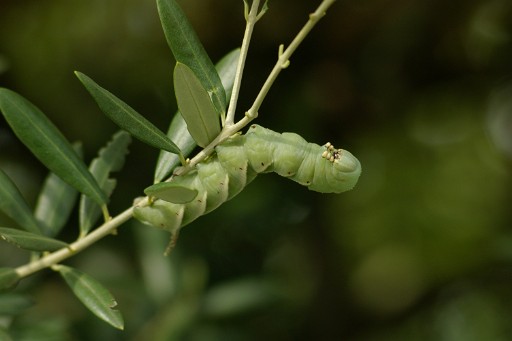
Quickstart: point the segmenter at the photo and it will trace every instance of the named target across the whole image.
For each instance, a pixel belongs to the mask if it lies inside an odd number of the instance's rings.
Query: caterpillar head
[[[328,161],[331,165],[331,171],[329,172],[332,177],[332,181],[328,181],[330,188],[330,192],[338,193],[350,190],[355,186],[361,173],[361,165],[358,159],[349,152],[349,151],[341,149],[337,149],[329,142],[324,145],[325,150],[322,154],[322,158]]]

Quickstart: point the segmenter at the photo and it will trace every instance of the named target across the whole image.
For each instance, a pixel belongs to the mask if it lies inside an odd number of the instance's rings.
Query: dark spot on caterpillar
[[[262,161],[261,164],[261,166],[264,166],[265,165]]]
[[[196,200],[200,203],[202,203],[202,200],[200,199]]]

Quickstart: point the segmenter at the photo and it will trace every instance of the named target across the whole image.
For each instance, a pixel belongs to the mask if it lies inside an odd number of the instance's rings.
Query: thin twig
[[[234,81],[232,93],[225,122],[225,126],[233,125],[241,84],[243,72],[254,27],[258,19],[258,14],[259,0],[254,0],[252,3],[251,8],[249,12],[246,16],[246,26],[243,40]]]
[[[85,249],[104,237],[113,233],[122,224],[128,220],[133,216],[133,207],[129,208],[112,219],[108,221],[84,237],[79,239],[67,247],[48,254],[35,261],[26,264],[17,268],[16,267],[16,272],[21,279],[43,269],[53,266]]]
[[[258,111],[264,99],[281,71],[289,66],[289,60],[291,56],[313,28],[326,13],[327,10],[336,0],[324,0],[316,10],[314,13],[310,14],[308,22],[304,26],[287,48],[283,52],[283,45],[280,46],[278,57],[278,60],[261,89],[251,108],[246,112],[249,117],[257,116]]]

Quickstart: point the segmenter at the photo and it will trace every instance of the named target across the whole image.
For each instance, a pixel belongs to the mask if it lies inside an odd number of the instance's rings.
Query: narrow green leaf
[[[16,315],[21,313],[33,305],[33,301],[28,297],[24,295],[11,293],[5,293],[0,295],[0,315]]]
[[[180,147],[184,156],[187,157],[195,147],[196,143],[188,131],[186,124],[182,116],[178,110],[171,123],[167,135],[170,138]],[[230,99],[237,67],[237,63],[240,53],[240,49],[235,49],[227,54],[215,65],[226,92],[227,100],[228,102]],[[155,170],[154,182],[157,183],[161,181],[170,174],[173,169],[180,163],[179,157],[175,155],[162,150],[160,153]]]
[[[106,195],[110,197],[116,185],[115,179],[109,179],[110,172],[115,172],[121,170],[125,161],[125,157],[128,152],[127,148],[131,141],[130,135],[124,131],[120,131],[114,135],[111,141],[104,148],[100,149],[98,157],[92,161],[89,169]],[[93,225],[101,215],[101,208],[92,201],[87,196],[82,196],[80,203],[79,215],[80,235],[85,236]]]
[[[0,169],[0,210],[15,221],[21,227],[28,231],[35,233],[41,233],[41,229],[39,225],[23,197],[16,186],[7,175],[7,174]]]
[[[151,146],[174,153],[179,154],[180,152],[179,148],[160,130],[149,121],[124,102],[108,91],[97,84],[90,78],[84,74],[76,71],[76,75],[92,96],[104,114],[120,127],[134,136],[134,137]]]
[[[99,318],[118,329],[123,330],[124,326],[123,318],[119,310],[112,309],[117,306],[117,303],[112,295],[105,287],[92,277],[76,269],[70,267],[59,265],[57,269],[73,292],[80,301],[94,314]]]
[[[89,196],[96,202],[101,205],[106,203],[106,197],[97,184],[85,165],[75,152],[70,144],[62,134],[40,110],[27,100],[18,94],[10,90],[4,88],[0,88],[0,109],[14,132],[18,137],[46,167],[56,174],[66,182],[84,194]]]
[[[0,268],[0,291],[1,291],[12,288],[19,280],[20,278],[16,271],[12,268],[8,268],[4,267],[5,268]]]
[[[177,62],[185,64],[194,71],[194,74],[198,77],[205,90],[212,95],[212,99],[217,113],[223,116],[226,110],[227,102],[226,95],[220,79],[211,60],[203,47],[190,23],[180,7],[175,0],[157,0],[158,11],[166,39]]]
[[[148,187],[144,191],[144,193],[149,196],[153,196],[166,201],[178,204],[183,204],[191,202],[195,198],[197,197],[198,191],[193,189],[176,184],[172,182],[161,182]]]
[[[0,238],[21,248],[33,251],[55,251],[59,249],[67,247],[68,245],[67,243],[40,235],[16,229],[8,228],[4,228],[0,227]]]
[[[75,205],[78,196],[78,192],[53,173],[50,172],[46,179],[40,192],[34,212],[35,217],[43,228],[43,234],[50,237],[56,236],[62,229],[69,218]],[[82,158],[82,151],[81,144],[75,143],[73,146],[78,155]]]
[[[78,193],[75,189],[64,182],[52,172],[47,177],[44,183],[43,188],[38,198],[35,211],[35,215],[37,219],[43,227],[43,233],[47,236],[56,236],[68,220],[77,199]]]
[[[183,117],[187,124],[188,129],[191,135],[199,146],[206,147],[221,131],[219,118],[212,103],[209,95],[191,69],[184,64],[178,62],[174,70],[174,86],[178,107]]]
[[[182,116],[178,111],[172,120],[167,133],[168,137],[173,139],[180,149],[185,157],[187,157],[197,145],[195,141],[190,134],[187,128],[187,126]],[[154,182],[157,183],[163,180],[167,176],[168,176],[175,167],[181,163],[178,155],[161,150],[159,156],[155,169]]]

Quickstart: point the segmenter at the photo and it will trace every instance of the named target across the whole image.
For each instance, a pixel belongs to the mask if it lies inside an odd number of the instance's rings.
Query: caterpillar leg
[[[172,233],[168,244],[164,252],[164,256],[168,256],[172,251],[175,247],[177,243],[179,236],[180,229],[177,229]]]

